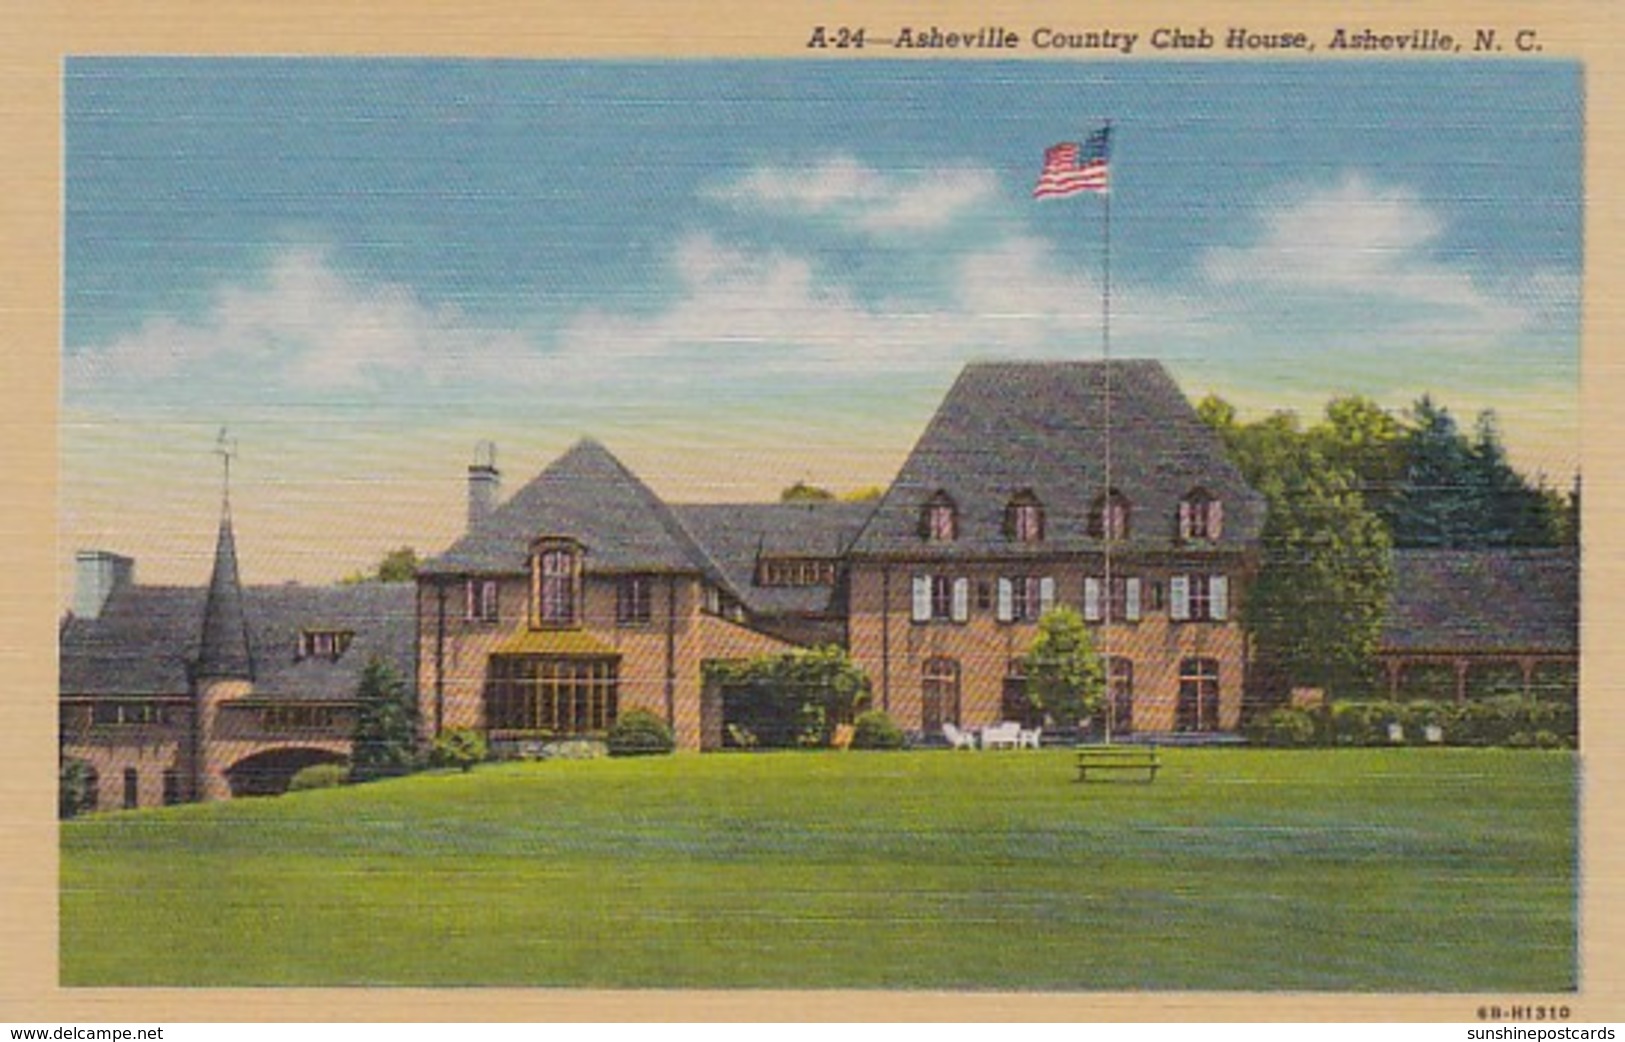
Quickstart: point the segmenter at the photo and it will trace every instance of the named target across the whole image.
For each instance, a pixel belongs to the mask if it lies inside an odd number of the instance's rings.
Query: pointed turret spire
[[[221,517],[213,566],[204,613],[201,644],[194,674],[201,678],[253,679],[253,660],[245,614],[230,513],[229,488],[230,463],[235,450],[227,448],[225,432],[222,428],[218,452],[222,457],[225,469],[225,484]]]

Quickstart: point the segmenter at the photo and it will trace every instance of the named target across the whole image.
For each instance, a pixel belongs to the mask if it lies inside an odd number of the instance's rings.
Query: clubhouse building
[[[347,757],[360,672],[373,657],[386,661],[416,690],[425,738],[451,728],[477,728],[497,749],[520,753],[558,737],[601,734],[627,709],[649,710],[670,723],[681,750],[717,750],[729,743],[726,693],[708,681],[708,665],[825,644],[844,646],[870,679],[875,702],[919,741],[937,741],[947,723],[971,730],[1004,720],[1040,723],[1026,701],[1020,663],[1046,610],[1068,604],[1091,626],[1108,665],[1108,710],[1094,725],[1118,735],[1222,734],[1238,730],[1249,669],[1248,644],[1237,618],[1256,568],[1265,508],[1162,366],[1152,361],[969,364],[962,372],[885,494],[874,502],[667,504],[600,443],[583,439],[504,500],[492,459],[470,466],[466,533],[420,567],[416,583],[242,588],[229,512],[223,518],[208,588],[149,587],[134,583],[133,561],[103,552],[80,553],[79,590],[61,633],[62,754],[91,764],[102,809],[277,791],[300,766]]]

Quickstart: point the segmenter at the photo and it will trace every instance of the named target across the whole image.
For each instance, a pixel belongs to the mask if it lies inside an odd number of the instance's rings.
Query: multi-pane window
[[[1129,537],[1130,505],[1127,499],[1114,489],[1110,494],[1097,498],[1091,510],[1089,524],[1089,534],[1094,539],[1123,540]]]
[[[353,633],[349,631],[318,629],[309,629],[301,632],[299,658],[322,658],[335,661],[342,656],[349,646],[353,638]]]
[[[918,575],[913,578],[911,617],[915,623],[951,621],[964,622],[968,620],[970,593],[968,578],[942,575]]]
[[[1219,728],[1219,663],[1214,658],[1190,658],[1181,661],[1179,694],[1176,712],[1175,728],[1179,731],[1211,731]]]
[[[1222,535],[1223,517],[1222,502],[1203,490],[1199,489],[1194,491],[1181,502],[1179,518],[1181,539],[1195,541],[1207,541],[1219,539]]]
[[[802,558],[763,559],[760,568],[758,582],[761,586],[780,587],[829,586],[835,583],[835,561],[826,559]]]
[[[1013,497],[1006,509],[1005,528],[1007,538],[1019,542],[1038,542],[1044,539],[1044,515],[1042,505],[1031,492],[1022,492]]]
[[[1223,621],[1229,618],[1229,588],[1227,576],[1221,575],[1191,574],[1174,576],[1169,582],[1170,617],[1176,621]]]
[[[465,592],[465,619],[469,621],[486,622],[499,621],[499,584],[497,580],[488,578],[472,578],[466,581]]]
[[[267,731],[325,730],[333,727],[336,719],[336,707],[315,705],[278,705],[262,708],[260,715],[261,727]]]
[[[534,656],[494,656],[490,661],[486,692],[486,726],[492,731],[517,731],[550,734],[576,734],[604,732],[614,724],[618,710],[618,664],[617,660]]]
[[[617,584],[617,624],[624,626],[648,625],[652,617],[652,598],[653,578],[646,575],[632,575],[622,577]]]
[[[141,700],[101,700],[93,703],[91,710],[91,723],[96,726],[142,726],[165,725],[172,723],[171,707],[155,701]]]
[[[539,624],[546,626],[571,626],[576,624],[578,613],[578,554],[572,549],[562,547],[543,550],[537,557],[536,617]]]
[[[939,657],[925,661],[922,676],[922,730],[929,735],[939,731],[944,723],[960,724],[960,666],[956,659]]]
[[[1120,622],[1125,621],[1134,622],[1141,619],[1143,586],[1142,580],[1135,576],[1113,576],[1108,584],[1098,577],[1086,577],[1085,582],[1084,619],[1091,622],[1106,621]]]
[[[1002,581],[1007,585],[1009,597],[1008,621],[1037,621],[1045,609],[1053,591],[1053,584],[1051,580],[1033,576],[1016,576]]]
[[[922,511],[921,528],[922,535],[928,542],[951,542],[957,539],[957,512],[954,502],[944,492],[939,492],[927,501]]]

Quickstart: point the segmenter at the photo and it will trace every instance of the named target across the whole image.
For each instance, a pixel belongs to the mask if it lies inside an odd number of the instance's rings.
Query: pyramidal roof
[[[1218,438],[1204,425],[1160,362],[1149,360],[971,363],[964,368],[854,545],[855,554],[931,553],[940,555],[1098,550],[1100,542],[1089,534],[1087,524],[1092,502],[1105,491],[1106,402],[1109,388],[1112,450],[1111,486],[1130,501],[1132,512],[1131,543],[1171,545],[1177,532],[1178,502],[1197,487],[1225,502],[1224,546],[1243,545],[1258,538],[1265,505],[1226,457]],[[1012,545],[1003,533],[1004,509],[1015,494],[1033,493],[1046,510],[1046,536],[1043,544]],[[940,491],[958,506],[960,537],[951,544],[923,544],[919,529],[922,506]]]
[[[510,573],[527,569],[532,546],[538,538],[552,536],[572,538],[584,548],[587,565],[593,569],[700,572],[720,578],[721,572],[678,521],[668,506],[599,442],[583,438],[439,556],[428,561],[421,570],[426,573]]]
[[[210,583],[207,591],[201,637],[194,675],[203,678],[253,679],[254,669],[230,515],[228,510],[222,513]]]

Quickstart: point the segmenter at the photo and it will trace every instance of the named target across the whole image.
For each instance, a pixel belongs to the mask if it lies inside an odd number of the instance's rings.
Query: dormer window
[[[953,501],[945,492],[939,491],[927,501],[922,511],[921,522],[921,535],[927,542],[951,542],[956,540],[958,535],[957,508]]]
[[[572,627],[580,624],[580,549],[574,543],[551,540],[546,540],[538,543],[532,558],[532,583],[533,625],[544,627]]]
[[[1210,541],[1219,539],[1222,535],[1223,517],[1222,502],[1202,489],[1195,489],[1179,505],[1179,527],[1181,539],[1189,541]]]
[[[1005,532],[1008,539],[1018,542],[1027,543],[1041,542],[1044,538],[1044,514],[1042,505],[1031,491],[1023,491],[1016,494],[1006,507],[1005,522]]]
[[[301,630],[298,657],[302,659],[317,658],[335,661],[341,657],[350,645],[354,633],[349,631],[318,629]]]
[[[1115,489],[1096,499],[1091,509],[1089,523],[1089,533],[1092,538],[1099,539],[1122,540],[1128,538],[1130,527],[1130,504],[1126,498]]]

